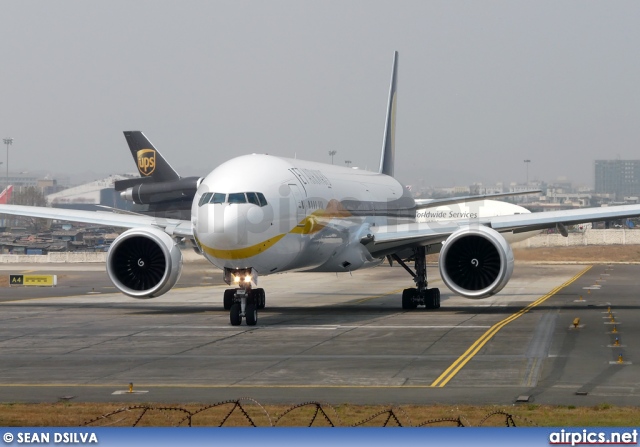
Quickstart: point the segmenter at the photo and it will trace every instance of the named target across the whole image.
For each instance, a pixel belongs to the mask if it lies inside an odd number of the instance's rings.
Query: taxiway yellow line
[[[444,387],[481,349],[485,344],[505,326],[526,313],[533,308],[541,304],[561,290],[574,282],[594,266],[588,266],[568,281],[550,291],[549,293],[539,298],[514,314],[495,324],[489,329],[477,340],[455,361],[429,386],[433,387]]]

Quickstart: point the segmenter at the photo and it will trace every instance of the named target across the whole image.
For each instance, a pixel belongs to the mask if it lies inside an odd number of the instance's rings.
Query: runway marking
[[[514,314],[495,324],[477,340],[453,363],[431,384],[431,387],[444,387],[481,349],[485,344],[505,326],[518,318],[545,301],[567,286],[574,282],[594,266],[588,266],[568,281],[555,288],[545,295],[539,298]]]
[[[492,326],[486,325],[412,325],[410,326],[404,325],[319,325],[301,326],[273,327],[257,327],[246,329],[238,329],[237,327],[221,326],[173,326],[167,325],[165,326],[147,326],[139,327],[138,330],[169,329],[173,329],[182,330],[186,329],[227,330],[241,332],[260,330],[328,330],[351,329],[392,329],[396,330],[427,329],[487,329]],[[167,333],[165,334],[149,334],[148,336],[162,336],[173,337],[178,335]],[[143,333],[139,333],[134,336],[147,336]],[[194,335],[184,335],[188,337]]]
[[[194,388],[209,389],[285,389],[295,388],[300,389],[304,388],[309,389],[340,389],[344,388],[353,389],[420,389],[433,388],[429,385],[349,385],[313,384],[309,385],[299,384],[280,385],[256,384],[245,385],[241,384],[135,384],[137,386],[149,388],[196,389]],[[0,384],[0,388],[4,387],[9,388],[30,387],[37,388],[62,388],[66,387],[81,388],[122,388],[123,383],[105,384],[86,384],[68,383],[70,384],[56,383],[49,384],[43,383],[23,384]]]

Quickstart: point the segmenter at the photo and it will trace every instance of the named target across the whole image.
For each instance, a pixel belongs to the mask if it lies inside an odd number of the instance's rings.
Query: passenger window
[[[246,198],[244,193],[230,193],[229,196],[228,202],[232,204],[235,203],[239,204],[240,203],[246,203]]]
[[[219,204],[225,203],[226,198],[226,194],[222,193],[214,193],[210,203]]]
[[[256,193],[251,192],[247,192],[246,194],[248,202],[256,205],[260,206],[260,203]]]
[[[201,206],[209,202],[213,193],[207,192],[202,195],[199,201],[199,206]]]
[[[265,206],[267,205],[267,201],[264,195],[263,194],[258,192],[258,193],[255,194],[257,195],[259,200],[260,206]]]

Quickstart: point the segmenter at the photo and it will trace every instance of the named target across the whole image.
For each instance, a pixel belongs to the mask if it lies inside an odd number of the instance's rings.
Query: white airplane
[[[0,213],[117,226],[128,229],[113,242],[107,256],[107,272],[114,285],[122,292],[134,298],[152,298],[164,294],[176,284],[182,269],[182,257],[176,240],[191,238],[206,259],[223,271],[224,279],[231,287],[224,292],[224,307],[229,310],[231,325],[256,325],[259,310],[265,306],[265,291],[258,287],[259,276],[295,270],[334,272],[346,272],[377,265],[387,258],[397,261],[412,275],[415,285],[402,292],[402,309],[412,309],[420,305],[433,309],[440,307],[440,289],[427,287],[426,254],[440,249],[439,269],[443,281],[455,294],[474,299],[487,297],[500,291],[510,279],[514,264],[513,253],[505,237],[568,224],[618,219],[640,215],[640,205],[534,213],[514,208],[500,216],[469,215],[433,222],[420,222],[415,219],[421,209],[434,209],[434,202],[417,202],[394,177],[394,139],[396,100],[397,54],[395,52],[380,167],[377,173],[306,161],[259,154],[240,156],[221,164],[202,180],[194,197],[190,220],[166,219],[149,216],[8,205],[0,205]],[[416,262],[413,270],[405,263],[410,259]]]

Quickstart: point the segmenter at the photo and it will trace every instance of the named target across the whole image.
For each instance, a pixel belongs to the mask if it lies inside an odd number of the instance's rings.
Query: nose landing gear
[[[226,289],[224,295],[224,309],[230,311],[230,321],[231,325],[236,326],[241,325],[243,317],[249,327],[257,324],[258,318],[258,314],[257,310],[266,308],[266,295],[263,288],[255,289]]]
[[[266,305],[266,295],[264,289],[260,288],[254,288],[257,284],[257,272],[251,268],[245,269],[234,269],[224,268],[224,275],[225,283],[237,287],[225,290],[223,300],[224,309],[230,311],[230,321],[231,325],[236,326],[241,325],[243,317],[248,326],[253,326],[257,324],[259,309],[264,309]]]

